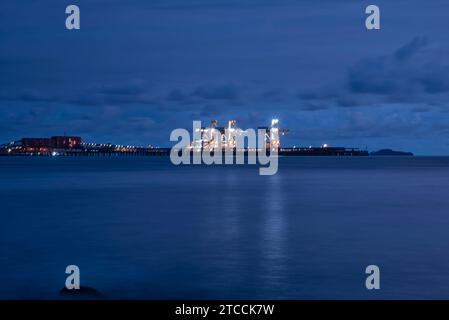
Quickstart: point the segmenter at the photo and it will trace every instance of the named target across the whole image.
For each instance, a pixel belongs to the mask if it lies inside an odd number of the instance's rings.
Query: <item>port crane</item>
[[[192,142],[192,147],[197,148],[215,149],[220,145],[224,148],[237,148],[237,137],[241,136],[247,133],[247,130],[243,130],[237,127],[236,120],[229,120],[225,131],[225,127],[218,127],[218,120],[212,120],[208,127],[201,128],[201,138]],[[289,131],[288,129],[280,129],[278,125],[280,121],[277,119],[272,119],[270,127],[259,127],[258,130],[265,130],[264,140],[267,149],[279,149],[281,145],[280,142],[280,136],[286,135]]]

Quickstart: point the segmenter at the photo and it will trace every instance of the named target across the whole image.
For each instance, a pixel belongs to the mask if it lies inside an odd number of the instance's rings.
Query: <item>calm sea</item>
[[[0,164],[0,298],[14,299],[57,298],[65,282],[67,265],[74,264],[81,269],[81,285],[95,288],[107,298],[182,299],[300,299],[449,298],[449,157],[403,157],[325,158],[293,157],[280,159],[279,173],[273,176],[259,176],[257,166],[173,166],[167,157],[23,158],[2,157]],[[381,272],[381,289],[369,291],[365,288],[365,267],[372,264],[378,265]]]

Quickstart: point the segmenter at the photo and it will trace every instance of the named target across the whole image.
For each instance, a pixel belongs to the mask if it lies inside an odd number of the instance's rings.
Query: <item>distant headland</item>
[[[390,149],[382,149],[374,152],[370,152],[370,155],[373,156],[413,156],[415,155],[411,152],[397,151]]]

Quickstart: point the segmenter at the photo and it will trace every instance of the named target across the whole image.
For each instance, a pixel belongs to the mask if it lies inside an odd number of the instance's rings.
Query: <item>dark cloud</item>
[[[429,41],[427,37],[419,36],[417,37],[416,37],[410,42],[406,44],[400,48],[394,53],[394,57],[398,60],[406,60],[410,58],[417,52],[422,48],[428,45]]]
[[[307,101],[301,105],[301,110],[308,111],[316,111],[325,110],[329,108],[331,106],[327,103],[322,101],[313,102]]]
[[[2,92],[0,95],[0,101],[20,101],[28,103],[39,102],[51,103],[60,101],[60,98],[52,94],[46,94],[42,92],[36,90],[30,89],[29,90],[19,91],[18,93],[10,92]]]
[[[77,90],[70,89],[61,92],[53,93],[54,89],[50,90],[47,88],[39,90],[35,89],[31,89],[21,90],[22,89],[8,91],[5,89],[0,91],[0,101],[14,101],[26,103],[59,103],[88,106],[109,105],[119,105],[124,106],[132,104],[149,104],[155,101],[153,94],[145,84],[141,83],[137,84],[127,80],[125,84],[97,84],[83,87]]]
[[[96,86],[96,91],[101,94],[108,95],[128,96],[132,96],[141,95],[147,93],[148,89],[148,88],[145,87],[143,83],[127,83],[119,86],[120,85],[104,85]]]
[[[412,112],[421,113],[432,111],[432,108],[428,106],[419,106],[417,107],[413,107],[415,108],[411,109]]]
[[[442,132],[448,134],[449,132],[449,124],[445,122],[444,123],[438,122],[432,124],[432,128],[436,130],[438,132]]]
[[[70,94],[65,100],[67,103],[83,105],[110,105],[123,106],[135,104],[149,104],[154,103],[155,99],[148,85],[143,82],[130,80],[126,80],[124,83],[104,84],[96,84],[84,89],[72,96]]]
[[[439,56],[439,48],[428,48],[429,42],[427,38],[417,37],[410,42],[401,47],[391,55],[372,58],[362,60],[350,69],[347,76],[347,84],[348,90],[352,93],[361,94],[390,95],[394,99],[406,99],[407,96],[414,96],[420,98],[425,94],[432,94],[445,93],[449,92],[449,61]]]
[[[444,105],[449,97],[449,60],[446,54],[448,49],[432,44],[427,37],[415,37],[409,42],[400,47],[389,55],[376,56],[362,59],[348,68],[342,85],[320,87],[314,91],[304,91],[297,94],[298,99],[316,104],[325,103],[331,106],[349,107],[366,106],[376,106],[387,103],[405,103],[413,106],[417,104],[425,103],[432,107]]]
[[[195,108],[201,108],[205,105],[209,106],[211,110],[215,110],[217,112],[227,103],[232,103],[234,106],[240,103],[239,100],[241,98],[244,91],[241,87],[233,84],[210,84],[208,85],[203,85],[192,88],[186,88],[182,89],[178,88],[170,90],[165,96],[165,98],[160,101],[164,108],[171,110],[181,110],[187,106],[190,105]]]
[[[285,98],[286,98],[284,93],[283,90],[279,89],[270,89],[272,90],[268,90],[262,93],[262,96],[261,96],[264,101],[276,102],[280,102],[285,100]]]
[[[179,89],[175,89],[171,91],[170,91],[167,96],[166,99],[168,102],[180,102],[187,101],[185,100],[189,97]]]
[[[320,88],[320,91],[302,91],[297,94],[297,98],[301,100],[316,100],[331,99],[337,96],[336,92],[333,91],[328,88]]]
[[[114,105],[125,106],[135,104],[150,104],[155,102],[154,98],[149,94],[130,95],[126,94],[117,94],[95,93],[82,93],[72,98],[70,96],[68,101],[66,99],[66,103],[77,105],[93,106],[96,105]]]
[[[207,100],[235,100],[239,97],[243,90],[243,89],[235,85],[231,84],[227,84],[223,85],[212,85],[202,86],[195,89],[191,94],[192,97],[198,97]]]

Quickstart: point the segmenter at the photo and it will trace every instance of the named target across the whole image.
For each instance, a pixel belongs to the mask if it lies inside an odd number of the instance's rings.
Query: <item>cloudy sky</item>
[[[291,129],[283,145],[319,145],[325,143],[336,146],[367,147],[372,150],[386,147],[423,154],[449,154],[449,2],[445,0],[425,1],[373,1],[347,0],[335,1],[265,0],[81,0],[68,2],[59,0],[2,1],[0,13],[0,143],[16,140],[24,136],[79,135],[88,141],[170,146],[169,135],[177,127],[190,128],[194,119],[208,124],[214,118],[223,124],[229,119],[236,119],[241,128],[251,128],[267,125],[272,117],[279,118],[283,128]],[[381,31],[365,30],[365,7],[373,2],[381,8]],[[65,30],[65,6],[76,3],[81,9],[81,30]]]

